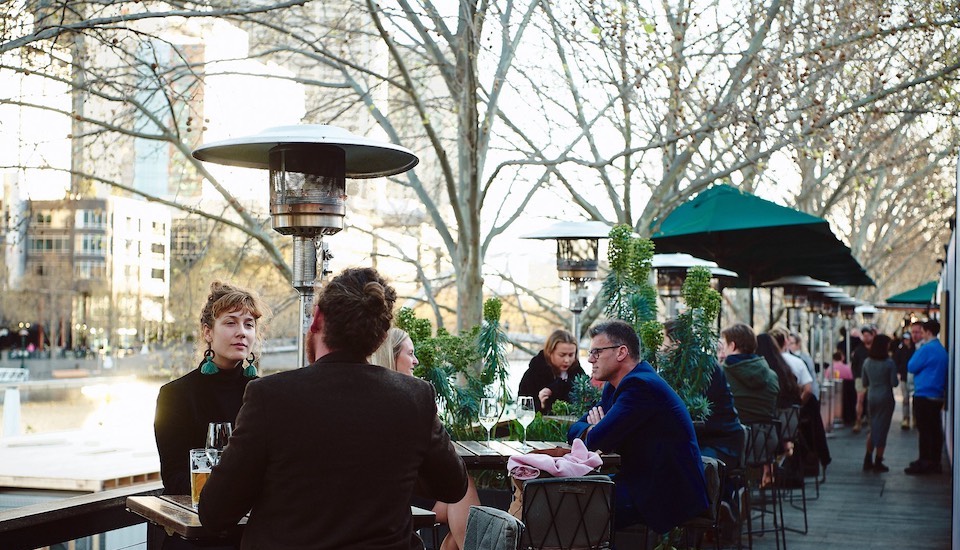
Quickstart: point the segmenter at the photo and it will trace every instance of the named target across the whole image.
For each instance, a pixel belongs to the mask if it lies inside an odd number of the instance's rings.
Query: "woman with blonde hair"
[[[536,411],[545,414],[551,414],[553,403],[558,400],[568,402],[573,379],[580,375],[585,374],[577,359],[577,344],[573,335],[565,330],[559,329],[552,332],[546,340],[544,347],[531,361],[519,384],[518,396],[533,396]]]
[[[446,503],[424,498],[414,495],[411,504],[418,507],[432,510],[436,515],[437,522],[447,524],[450,531],[441,544],[440,550],[458,550],[463,547],[466,533],[466,525],[470,507],[480,505],[478,494],[472,478],[468,476],[468,486],[466,494],[458,503]],[[387,338],[369,359],[369,363],[394,370],[401,373],[413,376],[413,369],[420,363],[415,354],[413,342],[408,333],[394,326],[388,331]]]

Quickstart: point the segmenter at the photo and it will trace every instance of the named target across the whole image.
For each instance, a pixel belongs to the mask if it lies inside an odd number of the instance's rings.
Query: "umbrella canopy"
[[[850,249],[835,236],[825,220],[760,198],[727,185],[716,185],[678,207],[663,220],[658,231],[652,236],[657,252],[683,252],[714,261],[738,273],[740,277],[726,282],[729,287],[753,287],[762,282],[792,275],[804,275],[836,285],[859,286],[874,286],[873,281],[852,255]]]
[[[938,281],[930,281],[912,289],[889,297],[886,300],[887,304],[928,305],[933,303],[934,297],[937,290]]]

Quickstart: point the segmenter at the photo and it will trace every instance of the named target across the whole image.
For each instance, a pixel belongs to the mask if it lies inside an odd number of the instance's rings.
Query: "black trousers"
[[[913,400],[913,412],[919,434],[919,459],[935,464],[940,464],[943,444],[943,430],[941,420],[941,412],[944,403],[943,399],[938,399],[915,396]]]

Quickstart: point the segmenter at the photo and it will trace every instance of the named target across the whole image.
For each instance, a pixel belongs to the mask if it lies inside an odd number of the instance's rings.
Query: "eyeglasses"
[[[591,358],[598,358],[602,351],[610,349],[614,349],[618,348],[622,346],[622,344],[617,344],[619,345],[614,345],[605,347],[595,348],[589,350],[588,355]]]

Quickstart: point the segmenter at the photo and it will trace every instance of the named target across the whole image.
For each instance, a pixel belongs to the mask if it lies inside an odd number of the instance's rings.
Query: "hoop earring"
[[[204,354],[204,360],[201,365],[200,371],[202,375],[214,375],[218,373],[219,369],[213,361],[215,354],[209,341],[208,343],[208,347]]]
[[[247,358],[248,364],[244,367],[243,372],[243,376],[249,378],[253,378],[257,377],[258,372],[256,367],[254,363],[257,357],[251,352],[250,356]]]

